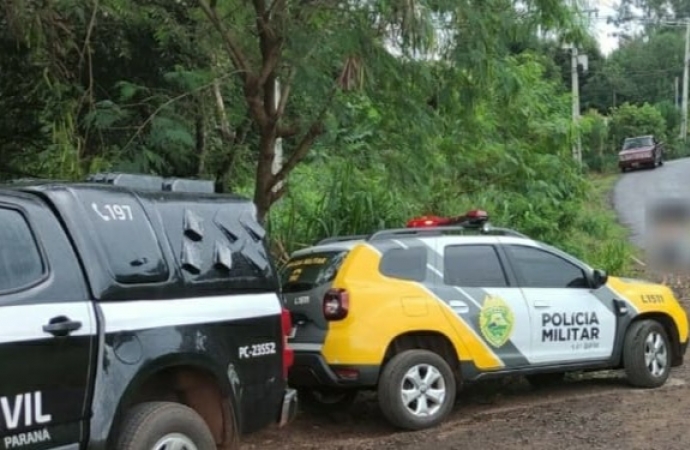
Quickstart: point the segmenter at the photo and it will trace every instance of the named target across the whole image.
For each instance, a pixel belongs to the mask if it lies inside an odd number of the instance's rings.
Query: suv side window
[[[0,293],[21,289],[38,282],[43,278],[46,268],[44,264],[37,244],[33,234],[26,220],[20,212],[12,209],[0,208],[0,258]]]
[[[425,247],[409,247],[407,248],[393,248],[385,252],[380,262],[379,269],[384,276],[419,282],[426,280],[427,260],[427,251]]]
[[[504,270],[497,253],[493,245],[482,244],[484,245],[460,245],[446,246],[444,252],[444,283],[448,285],[466,287],[506,287],[508,283]]]
[[[536,288],[589,288],[589,284],[584,271],[579,267],[562,258],[551,253],[537,248],[517,245],[507,245],[506,249],[511,259],[512,265],[520,281],[521,287]]]
[[[142,284],[164,282],[169,278],[169,270],[155,232],[144,209],[131,193],[94,189],[80,191],[77,195],[86,209],[91,226],[103,249],[107,263],[115,281],[124,284]]]

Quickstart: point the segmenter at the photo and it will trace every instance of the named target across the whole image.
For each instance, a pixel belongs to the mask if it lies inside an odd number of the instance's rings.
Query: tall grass
[[[591,176],[585,184],[585,195],[555,201],[550,197],[509,192],[489,188],[477,194],[457,196],[447,195],[445,201],[437,205],[438,211],[429,211],[430,202],[425,202],[421,194],[416,197],[414,189],[394,188],[384,167],[371,167],[364,171],[350,164],[304,166],[298,169],[290,179],[292,188],[286,197],[274,207],[269,218],[268,228],[276,255],[281,262],[294,250],[313,244],[317,240],[330,236],[366,234],[385,228],[403,227],[409,218],[431,212],[442,214],[459,214],[471,208],[480,208],[488,211],[495,225],[513,228],[569,252],[593,266],[615,274],[624,274],[629,270],[635,250],[628,241],[626,229],[618,223],[608,197],[617,176]]]

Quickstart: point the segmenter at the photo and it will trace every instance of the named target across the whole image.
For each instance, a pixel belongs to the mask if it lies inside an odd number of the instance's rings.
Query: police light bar
[[[445,226],[458,225],[468,227],[480,227],[488,221],[489,217],[487,212],[482,210],[471,210],[463,215],[455,217],[423,216],[411,219],[407,223],[408,228],[438,227]]]
[[[420,216],[422,217],[413,218],[407,222],[407,227],[410,228],[433,227],[451,225],[451,219],[437,216]]]

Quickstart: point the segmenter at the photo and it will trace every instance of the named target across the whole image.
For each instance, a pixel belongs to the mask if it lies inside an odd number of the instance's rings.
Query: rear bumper
[[[619,160],[618,164],[619,168],[626,168],[624,169],[635,168],[655,164],[656,161],[654,157],[645,158],[632,160],[621,161]]]
[[[320,353],[312,352],[296,352],[294,363],[290,369],[288,377],[288,382],[291,387],[300,388],[334,387],[343,388],[362,388],[373,387],[377,385],[380,367],[369,365],[328,365]]]
[[[280,416],[278,420],[278,426],[282,427],[286,425],[292,421],[295,417],[297,412],[298,406],[298,398],[296,390],[289,388],[285,392],[281,407]]]

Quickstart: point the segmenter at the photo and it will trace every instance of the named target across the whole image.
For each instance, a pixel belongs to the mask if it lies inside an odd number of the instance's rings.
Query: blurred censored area
[[[646,212],[645,240],[646,256],[647,261],[653,270],[674,273],[690,273],[690,199],[675,199],[658,199],[648,203],[645,208]]]

